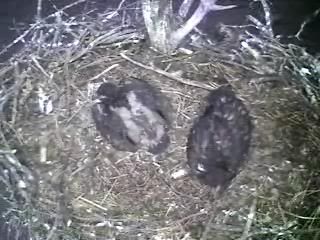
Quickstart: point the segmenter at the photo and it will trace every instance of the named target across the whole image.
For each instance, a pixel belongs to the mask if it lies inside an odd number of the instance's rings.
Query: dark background
[[[0,49],[16,38],[22,31],[22,27],[33,22],[35,17],[36,11],[37,0],[0,0]],[[296,33],[304,19],[317,9],[320,8],[320,0],[271,0],[274,23],[273,21],[274,33],[288,36]],[[199,27],[207,33],[214,35],[214,23],[222,22],[226,24],[239,24],[244,22],[246,14],[251,13],[259,16],[259,9],[255,9],[258,4],[249,4],[253,0],[221,0],[217,3],[222,5],[237,4],[238,8],[226,11],[211,12],[201,23]],[[320,16],[318,16],[315,21],[307,27],[303,37],[303,43],[311,53],[320,52]],[[90,0],[77,6],[68,11],[69,16],[80,14],[86,9],[95,8],[102,13],[107,7],[116,7],[120,0]],[[56,11],[56,8],[60,8],[76,0],[43,0],[43,5],[42,16],[46,16],[51,13]],[[175,0],[175,6],[179,5],[182,0]]]

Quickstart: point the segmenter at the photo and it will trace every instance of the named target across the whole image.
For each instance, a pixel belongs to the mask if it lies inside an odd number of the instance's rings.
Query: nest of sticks
[[[257,21],[251,20],[251,26],[260,32],[255,35],[244,29],[234,42],[233,33],[241,31],[241,27],[223,26],[222,31],[227,34],[223,44],[204,42],[192,46],[171,56],[165,56],[150,49],[142,26],[132,24],[136,22],[144,22],[138,4],[126,5],[122,3],[115,9],[107,9],[105,13],[92,16],[92,11],[70,19],[64,16],[63,12],[84,1],[78,1],[31,25],[12,45],[24,39],[29,39],[19,53],[0,66],[1,96],[1,154],[8,154],[29,166],[39,182],[27,186],[26,198],[33,201],[28,201],[31,216],[30,225],[37,239],[84,239],[200,239],[209,239],[212,234],[218,239],[253,236],[261,234],[257,218],[261,203],[278,201],[283,191],[296,194],[289,181],[309,171],[301,163],[312,163],[317,157],[314,150],[320,143],[320,128],[317,124],[317,90],[313,80],[319,78],[319,61],[298,46],[281,44]],[[185,144],[190,127],[203,105],[203,98],[210,90],[224,84],[231,84],[240,98],[246,103],[254,119],[255,129],[250,158],[230,187],[223,194],[218,194],[212,189],[202,185],[193,177],[172,178],[172,174],[186,166]],[[171,100],[174,116],[173,129],[170,134],[172,142],[167,152],[157,157],[142,151],[134,153],[117,152],[97,134],[90,112],[94,92],[103,81],[118,81],[131,76],[145,79],[160,89]],[[302,185],[296,185],[301,191],[306,188]]]

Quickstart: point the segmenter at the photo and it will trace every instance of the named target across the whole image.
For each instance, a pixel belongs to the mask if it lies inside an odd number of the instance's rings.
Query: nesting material
[[[0,220],[0,229],[1,239],[4,240],[10,240],[14,239],[23,240],[30,240],[30,233],[28,227],[29,226],[26,226],[21,223],[15,223],[7,222],[1,215]]]
[[[144,149],[154,154],[162,153],[170,144],[170,139],[168,133],[170,126],[170,120],[167,114],[169,110],[165,97],[160,92],[144,80],[131,78],[129,81],[120,83],[118,86],[112,83],[104,83],[97,89],[97,96],[98,100],[92,109],[92,115],[98,131],[116,149],[122,151],[136,152],[139,149]]]
[[[205,184],[215,187],[219,186],[224,187],[236,176],[239,168],[246,158],[248,153],[253,126],[248,111],[242,101],[238,99],[230,87],[221,87],[218,89],[214,90],[208,95],[207,100],[208,104],[204,112],[195,122],[190,132],[187,144],[187,153],[188,163],[193,173]]]

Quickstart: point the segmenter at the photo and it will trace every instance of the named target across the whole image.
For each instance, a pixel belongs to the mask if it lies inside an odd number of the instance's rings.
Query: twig
[[[47,235],[46,240],[48,240],[52,239],[57,229],[57,228],[59,221],[57,216],[56,215],[54,222],[54,223],[51,229]]]
[[[108,209],[107,209],[96,203],[80,196],[79,198],[78,196],[78,199],[97,208],[104,211],[104,212],[108,212]]]
[[[176,223],[179,223],[180,224],[188,220],[199,216],[205,215],[208,213],[204,212],[200,212],[199,210],[199,212],[192,214],[176,221]]]
[[[310,16],[302,23],[300,28],[298,32],[294,35],[296,38],[300,40],[301,39],[300,36],[305,29],[306,25],[307,25],[315,18],[320,14],[320,8],[319,8],[310,15],[312,16]]]
[[[217,208],[217,207],[215,204],[213,211],[212,210],[210,218],[208,222],[209,223],[207,223],[205,228],[201,236],[200,240],[206,240],[208,236],[213,221],[216,216],[215,216]]]
[[[37,5],[37,11],[36,20],[38,23],[41,19],[42,4],[42,0],[38,0]]]
[[[212,85],[202,83],[189,80],[181,78],[177,76],[164,71],[161,69],[153,67],[147,66],[132,59],[127,56],[123,53],[119,53],[121,54],[119,55],[128,61],[138,66],[148,70],[153,71],[169,78],[177,81],[183,84],[200,88],[208,90],[212,90],[218,87],[218,85],[213,83],[212,84]]]
[[[268,33],[270,37],[274,37],[274,34],[272,28],[271,11],[269,6],[266,1],[267,0],[260,0],[261,3],[263,7],[265,15],[266,27],[268,31]]]
[[[39,69],[46,77],[50,78],[50,76],[44,69],[40,64],[36,58],[35,56],[31,56],[31,58],[32,60]]]
[[[250,211],[247,218],[247,222],[243,231],[243,233],[240,239],[238,240],[244,240],[248,239],[250,230],[253,222],[255,218],[257,202],[257,199],[255,198],[250,208]]]
[[[30,28],[25,31],[12,42],[0,51],[0,55],[4,54],[5,53],[12,47],[19,42],[25,42],[25,40],[24,38],[33,30],[40,26],[42,21],[39,21],[39,22],[32,24]],[[60,11],[63,11],[79,4],[88,0],[79,0],[66,6],[61,9]],[[43,19],[45,20],[56,16],[56,13],[52,13],[54,14],[51,14],[45,18]]]
[[[118,10],[119,11],[126,0],[122,0],[119,4],[116,10],[110,13],[106,18],[106,19],[110,19],[114,17],[114,16],[118,14]]]
[[[96,38],[91,42],[89,43],[87,47],[84,48],[71,59],[70,59],[69,63],[71,63],[78,59],[89,52],[91,50],[98,45],[103,43],[104,44],[110,44],[114,43],[118,41],[118,42],[132,38],[136,36],[138,36],[137,35],[136,31],[130,29],[126,29],[122,27],[117,27]]]
[[[97,75],[89,79],[89,82],[93,81],[97,79],[106,74],[106,73],[119,66],[119,64],[114,64],[112,65]]]

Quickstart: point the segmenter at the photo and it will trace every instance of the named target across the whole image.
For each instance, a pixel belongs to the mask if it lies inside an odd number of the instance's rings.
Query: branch
[[[193,29],[197,26],[206,15],[208,12],[213,11],[223,10],[230,9],[236,7],[236,5],[223,6],[219,5],[216,4],[216,0],[201,0],[198,7],[194,13],[186,22],[183,26],[171,34],[171,38],[170,41],[175,48]],[[182,11],[182,14],[186,14],[185,11],[188,11],[193,1],[194,0],[185,0],[182,4],[179,10],[180,15]]]
[[[190,8],[194,1],[195,0],[184,0],[179,9],[179,12],[178,12],[180,16],[184,18],[186,17],[188,12],[189,12]]]
[[[298,32],[295,35],[296,38],[300,40],[301,40],[301,35],[303,31],[304,31],[306,26],[314,20],[320,13],[320,8],[319,8],[310,15],[312,16],[310,16],[302,23],[300,28]]]
[[[170,42],[172,42],[172,45],[176,47],[185,37],[186,36],[197,26],[209,11],[200,3],[198,7],[194,13],[186,22],[183,26],[171,34],[171,37]]]
[[[232,5],[224,6],[218,5],[216,4],[216,0],[201,0],[201,1],[200,5],[201,3],[207,10],[207,12],[212,11],[224,10],[231,9],[237,6],[238,5]]]

